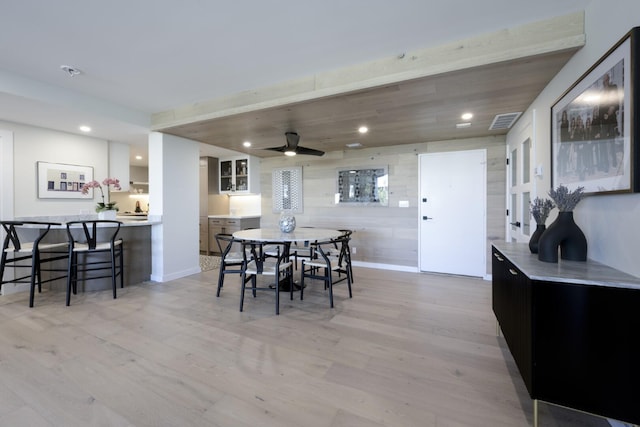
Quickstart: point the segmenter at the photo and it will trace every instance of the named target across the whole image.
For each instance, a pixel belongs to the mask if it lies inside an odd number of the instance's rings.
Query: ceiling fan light
[[[287,156],[295,156],[296,154],[296,152],[291,150],[287,150],[289,151],[284,151],[284,154]]]

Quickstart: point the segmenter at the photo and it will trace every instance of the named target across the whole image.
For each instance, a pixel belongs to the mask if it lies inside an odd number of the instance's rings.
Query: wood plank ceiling
[[[327,152],[349,150],[347,144],[358,142],[367,148],[505,134],[509,129],[488,130],[496,115],[524,111],[581,46],[581,17],[572,17],[572,26],[563,21],[553,25],[558,29],[554,49],[541,50],[542,38],[555,36],[551,25],[543,24],[520,32],[500,33],[460,47],[450,46],[440,51],[440,60],[446,62],[450,56],[451,68],[425,76],[362,88],[355,85],[353,90],[300,98],[292,102],[274,103],[263,108],[235,108],[242,103],[237,99],[215,104],[215,108],[204,104],[191,106],[158,115],[155,130],[201,142],[261,157],[281,156],[279,152],[264,150],[270,147],[282,147],[285,143],[285,131],[295,131],[301,136],[299,145]],[[463,112],[472,112],[474,116],[468,128],[456,129]],[[371,130],[366,135],[360,135],[357,128],[363,124]],[[430,56],[426,55],[419,67],[431,67]],[[252,145],[249,149],[242,146],[243,141],[250,141]],[[459,65],[465,61],[474,65]],[[474,59],[475,51],[482,52]],[[450,52],[448,57],[441,52]]]

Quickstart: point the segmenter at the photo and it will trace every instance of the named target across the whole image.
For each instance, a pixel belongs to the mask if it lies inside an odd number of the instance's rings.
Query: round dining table
[[[233,237],[239,240],[263,242],[267,241],[278,242],[302,242],[306,241],[310,242],[330,240],[341,236],[343,233],[338,230],[318,228],[302,228],[297,228],[293,231],[288,233],[284,232],[277,228],[264,228],[250,229],[234,232]]]
[[[233,236],[235,239],[247,242],[285,242],[289,243],[302,242],[319,242],[334,239],[343,235],[339,230],[316,228],[296,228],[294,231],[286,233],[276,228],[259,228],[257,229],[250,229],[234,232]],[[285,280],[280,281],[280,292],[289,292],[290,288]],[[300,290],[300,284],[294,279],[294,290]]]

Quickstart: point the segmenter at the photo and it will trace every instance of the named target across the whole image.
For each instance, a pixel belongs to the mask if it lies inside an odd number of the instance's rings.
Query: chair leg
[[[224,277],[225,276],[223,272],[224,272],[225,266],[224,261],[222,261],[219,270],[219,274],[217,290],[216,295],[218,297],[220,296],[221,288],[223,287]]]
[[[120,283],[122,289],[124,286],[124,265],[123,260],[124,254],[124,246],[123,248],[124,243],[122,243],[120,247],[119,255],[120,261],[119,273],[120,275]]]
[[[275,280],[275,293],[276,315],[279,315],[279,300],[280,288],[279,290],[280,282],[280,276],[279,271],[276,271]]]
[[[37,249],[34,247],[31,262],[32,262],[31,269],[30,286],[29,307],[34,307],[34,297],[36,282],[36,280],[41,291],[41,281],[39,275],[38,264]]]
[[[117,288],[116,283],[116,256],[115,249],[113,246],[110,251],[111,271],[111,277],[113,293],[113,298],[116,299],[117,297],[116,292]]]
[[[241,293],[240,308],[240,312],[244,311],[243,310],[243,307],[244,297],[246,285],[246,274],[244,273],[243,272],[242,277]]]
[[[302,260],[301,269],[301,275],[300,288],[301,286],[300,292],[301,300],[303,300],[304,287],[305,269],[304,260]]]
[[[1,289],[4,277],[5,267],[5,266],[7,259],[7,254],[4,249],[3,247],[2,252],[2,254],[0,258],[0,289]]]
[[[330,303],[330,307],[334,309],[333,294],[333,288],[332,275],[332,271],[328,271],[328,277],[326,281],[325,280],[325,285],[328,286]]]
[[[66,302],[66,306],[70,306],[70,297],[72,285],[73,277],[73,265],[75,261],[75,255],[72,251],[69,255],[68,267],[67,272],[67,281]]]
[[[294,285],[293,280],[293,269],[292,267],[288,267],[285,273],[287,275],[287,279],[289,283],[290,295],[290,300],[293,300]]]

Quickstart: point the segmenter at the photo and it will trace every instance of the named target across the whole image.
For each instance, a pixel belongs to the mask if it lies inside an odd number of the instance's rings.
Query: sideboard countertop
[[[518,268],[531,279],[543,281],[627,288],[640,289],[640,278],[628,274],[596,261],[589,260],[585,262],[560,260],[558,263],[549,263],[538,260],[537,254],[531,253],[526,243],[495,242],[491,243]]]

